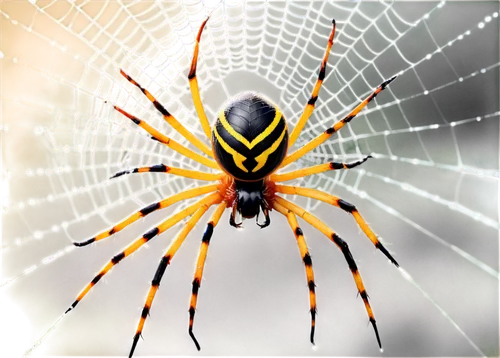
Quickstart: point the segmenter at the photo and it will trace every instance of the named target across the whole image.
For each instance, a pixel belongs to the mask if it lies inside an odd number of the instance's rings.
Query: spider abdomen
[[[237,179],[245,181],[254,181],[262,179],[277,169],[286,155],[288,144],[288,133],[286,121],[278,107],[263,97],[254,93],[244,93],[231,100],[219,114],[212,131],[212,140],[214,153],[217,161],[226,172]]]

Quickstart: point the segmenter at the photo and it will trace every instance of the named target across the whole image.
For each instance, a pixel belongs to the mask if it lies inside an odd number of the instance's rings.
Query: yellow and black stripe
[[[215,174],[197,171],[166,166],[162,164],[152,166],[148,167],[140,167],[127,170],[121,171],[113,175],[110,179],[116,178],[123,175],[135,173],[146,173],[150,172],[161,173],[166,173],[179,176],[195,179],[209,181],[216,181],[221,179],[222,173]]]
[[[244,93],[231,101],[224,110],[220,112],[213,130],[212,140],[215,157],[223,169],[229,174],[237,179],[244,181],[257,181],[272,173],[281,163],[286,154],[288,146],[288,131],[286,121],[278,107],[263,97],[252,93]]]

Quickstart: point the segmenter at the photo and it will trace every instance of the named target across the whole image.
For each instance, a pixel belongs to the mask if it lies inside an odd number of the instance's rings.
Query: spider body
[[[83,242],[75,242],[75,246],[85,246],[113,235],[145,216],[181,201],[206,195],[201,199],[170,216],[128,245],[110,260],[81,292],[65,313],[69,313],[112,268],[147,243],[184,219],[190,217],[176,237],[171,242],[160,261],[149,290],[128,357],[132,357],[140,338],[154,298],[166,269],[188,234],[211,206],[216,206],[202,239],[194,276],[189,311],[189,334],[199,351],[200,346],[193,333],[193,325],[200,285],[209,245],[216,226],[226,209],[232,209],[229,221],[232,226],[238,227],[237,214],[244,218],[256,218],[258,226],[265,227],[270,224],[269,211],[274,210],[285,217],[291,228],[290,236],[294,235],[305,269],[309,294],[311,321],[310,341],[314,344],[316,308],[316,296],[312,260],[304,237],[304,233],[297,220],[297,216],[325,235],[341,252],[347,263],[374,330],[380,349],[381,344],[377,326],[367,293],[348,245],[340,236],[318,218],[278,194],[297,195],[325,202],[350,214],[367,237],[394,265],[399,265],[361,216],[355,206],[338,197],[316,189],[279,184],[283,182],[332,170],[348,170],[364,163],[370,156],[351,163],[329,162],[283,173],[275,172],[294,162],[323,143],[348,123],[371,101],[394,80],[395,76],[383,82],[367,97],[344,117],[325,129],[321,134],[290,154],[286,152],[293,145],[314,109],[322,83],[326,78],[326,66],[335,33],[336,25],[334,21],[317,80],[302,114],[289,135],[286,121],[278,107],[260,95],[245,93],[234,98],[220,111],[213,128],[209,123],[201,101],[196,74],[199,44],[208,17],[201,25],[196,40],[193,58],[188,77],[194,104],[206,138],[212,141],[212,149],[186,128],[144,88],[122,70],[119,71],[128,81],[142,91],[168,123],[203,154],[198,153],[166,136],[142,120],[115,105],[115,109],[150,134],[153,139],[217,173],[172,167],[162,164],[125,170],[117,173],[111,179],[127,174],[154,172],[180,176],[213,183],[184,190],[139,210],[112,227]],[[260,225],[258,215],[262,211],[265,216],[265,222]]]
[[[259,181],[277,169],[282,162],[286,155],[288,146],[288,131],[286,121],[278,107],[262,96],[254,93],[246,92],[234,98],[220,111],[212,132],[212,142],[215,158],[225,172],[239,181]]]
[[[236,193],[234,200],[231,205],[233,209],[230,219],[230,225],[240,227],[242,223],[236,223],[236,212],[244,218],[252,218],[257,216],[257,223],[262,229],[270,224],[269,211],[270,206],[264,192],[268,192],[264,178],[276,170],[283,161],[286,155],[288,146],[288,130],[286,121],[278,107],[262,96],[251,92],[247,92],[237,96],[229,101],[219,113],[215,124],[212,130],[212,146],[215,158],[223,170],[234,179],[232,190]],[[266,219],[263,225],[258,223],[258,216],[261,209]]]

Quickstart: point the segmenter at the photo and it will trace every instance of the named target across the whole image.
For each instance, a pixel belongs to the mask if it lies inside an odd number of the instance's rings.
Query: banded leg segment
[[[370,321],[373,327],[380,350],[382,347],[378,330],[372,309],[368,299],[368,295],[365,288],[356,264],[347,243],[343,240],[331,229],[320,220],[310,213],[287,200],[278,196],[275,196],[274,200],[281,205],[295,214],[303,218],[307,222],[325,235],[334,243],[335,243],[342,252],[352,274],[358,290],[359,294],[362,298]]]
[[[85,246],[108,237],[118,232],[139,219],[153,212],[167,207],[180,201],[203,195],[209,193],[214,192],[218,190],[218,184],[214,184],[212,185],[202,186],[180,192],[167,198],[149,205],[140,210],[114,226],[110,229],[100,233],[92,238],[82,242],[74,242],[73,244],[78,247]]]
[[[164,273],[171,260],[184,241],[187,236],[199,220],[205,213],[211,205],[216,204],[215,203],[207,203],[199,207],[190,219],[184,226],[177,236],[172,242],[167,249],[159,264],[159,265],[155,274],[144,305],[135,335],[134,334],[133,343],[128,357],[132,357],[143,329],[148,314]]]
[[[316,310],[316,302],[315,289],[314,276],[310,254],[301,229],[298,224],[295,214],[275,201],[273,203],[273,208],[282,214],[286,217],[296,237],[300,252],[305,266],[308,283],[310,300],[311,325],[310,342],[314,345],[315,322]]]
[[[202,238],[202,242],[199,253],[196,265],[196,269],[192,286],[192,292],[189,310],[189,327],[188,331],[190,336],[195,344],[198,351],[201,349],[200,345],[194,335],[193,330],[194,317],[196,309],[198,293],[200,287],[209,244],[214,230],[227,206],[226,202],[222,202],[216,209],[207,225],[206,230]]]
[[[333,162],[322,164],[317,165],[309,167],[286,173],[280,174],[272,174],[269,180],[276,182],[281,182],[295,179],[311,175],[333,170],[344,169],[351,169],[363,163],[370,158],[373,157],[369,155],[361,160],[354,162],[349,163]]]
[[[302,114],[292,132],[289,139],[289,147],[291,147],[294,143],[300,134],[304,126],[314,110],[315,106],[321,86],[326,75],[326,67],[331,48],[333,44],[333,41],[336,29],[336,24],[335,20],[332,20],[333,27],[331,32],[323,59],[321,65],[317,81],[313,89],[311,97],[306,105]]]
[[[152,94],[148,90],[144,88],[127,74],[122,70],[120,68],[120,73],[131,83],[140,89],[153,104],[157,110],[161,113],[166,122],[168,123],[178,132],[197,148],[207,155],[213,158],[213,153],[211,149],[188,130],[170,113],[166,110],[162,104],[158,102]]]
[[[380,251],[397,267],[399,267],[398,263],[378,239],[377,236],[362,217],[355,206],[335,196],[328,194],[316,189],[306,188],[295,186],[279,185],[278,183],[275,187],[276,192],[285,194],[298,195],[322,201],[329,204],[337,207],[351,214],[352,214],[358,225],[365,234]]]
[[[198,83],[196,75],[197,64],[199,49],[199,45],[201,38],[202,33],[204,28],[210,17],[208,16],[201,25],[196,38],[195,46],[190,71],[188,76],[189,84],[194,104],[199,118],[203,129],[207,137],[207,138],[211,139],[211,128],[202,104],[199,89]]]
[[[134,173],[145,173],[149,172],[164,173],[185,177],[193,179],[209,181],[216,181],[221,179],[222,173],[215,174],[197,171],[166,166],[164,164],[160,164],[149,167],[140,167],[118,172],[109,178],[112,179],[124,175]]]
[[[100,271],[94,278],[82,291],[77,298],[65,313],[67,313],[73,309],[84,297],[97,282],[117,264],[125,258],[133,253],[153,238],[165,231],[180,221],[196,212],[200,206],[211,205],[219,202],[222,200],[222,196],[218,193],[214,193],[191,205],[179,212],[173,215],[163,222],[146,233],[140,238],[129,245],[121,252],[114,256]]]
[[[121,113],[130,119],[141,128],[145,129],[148,133],[152,135],[152,138],[162,143],[181,154],[202,164],[206,166],[211,168],[220,170],[220,168],[216,162],[205,157],[192,151],[181,144],[170,138],[166,136],[151,126],[144,121],[115,105],[114,108]]]
[[[321,134],[312,140],[302,147],[291,154],[287,155],[281,165],[283,167],[297,160],[310,151],[314,149],[323,143],[335,133],[348,123],[371,101],[394,80],[398,76],[395,76],[385,81],[374,90],[374,92],[363,101],[354,109],[346,116],[336,123],[331,127],[327,129]]]

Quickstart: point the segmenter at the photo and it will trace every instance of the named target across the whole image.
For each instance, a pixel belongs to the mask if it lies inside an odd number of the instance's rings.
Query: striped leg
[[[177,131],[184,137],[192,144],[207,155],[213,158],[213,152],[207,145],[202,142],[193,134],[188,130],[171,114],[164,108],[147,89],[144,88],[122,70],[119,72],[131,83],[139,88],[153,104],[158,111],[162,114],[164,119]]]
[[[181,154],[202,164],[206,166],[211,168],[220,170],[220,168],[216,162],[205,157],[192,151],[181,144],[170,138],[166,136],[142,120],[120,108],[118,106],[114,106],[115,109],[130,119],[136,124],[140,127],[144,129],[150,134],[151,134],[153,139],[158,141],[162,143]]]
[[[200,41],[203,30],[210,16],[208,16],[201,25],[196,38],[195,46],[190,71],[188,77],[189,83],[194,104],[199,118],[203,129],[207,137],[207,138],[211,139],[211,128],[202,104],[196,74],[199,46]]]
[[[189,327],[188,331],[195,344],[198,351],[201,349],[199,344],[194,335],[193,330],[194,317],[197,303],[198,291],[201,285],[201,281],[206,258],[209,244],[215,227],[218,223],[224,211],[227,207],[226,202],[222,202],[216,209],[207,225],[207,227],[202,239],[202,242],[198,257],[194,279],[192,285],[192,292],[189,311]]]
[[[317,81],[313,89],[311,97],[306,105],[302,114],[292,132],[289,139],[289,148],[293,145],[313,111],[317,100],[320,89],[326,74],[326,67],[331,48],[333,44],[333,41],[336,29],[336,24],[335,20],[332,20],[333,27],[331,32],[323,59],[321,65]]]
[[[218,193],[214,193],[195,203],[181,211],[173,215],[163,222],[146,233],[140,238],[129,245],[121,252],[114,256],[100,271],[86,287],[82,291],[72,305],[67,309],[66,314],[74,308],[84,297],[97,282],[117,264],[126,257],[130,255],[153,238],[165,231],[186,217],[192,215],[200,206],[209,205],[220,202],[222,200],[222,196]]]
[[[394,80],[398,76],[394,76],[384,82],[375,89],[373,93],[369,96],[354,109],[346,116],[331,127],[327,129],[321,134],[291,154],[286,156],[281,166],[283,167],[297,160],[307,153],[323,143],[335,133],[352,120],[361,110]]]
[[[160,284],[160,282],[165,271],[171,260],[184,241],[186,237],[200,219],[205,213],[211,205],[215,204],[216,202],[206,203],[202,206],[198,206],[197,210],[169,246],[160,262],[150,287],[137,329],[133,339],[133,343],[128,357],[132,357],[143,329],[145,321],[149,313],[153,301]],[[220,203],[221,198],[219,200]]]
[[[155,203],[148,205],[114,226],[110,229],[98,234],[94,237],[83,242],[74,242],[74,246],[85,246],[108,237],[118,232],[139,219],[157,210],[165,208],[180,201],[216,191],[218,190],[218,184],[202,186],[187,190],[186,190]]]
[[[349,266],[359,293],[362,298],[371,323],[373,327],[379,347],[382,349],[381,343],[374,315],[368,299],[368,295],[366,291],[360,275],[357,266],[346,242],[341,239],[336,233],[321,221],[310,213],[287,200],[278,196],[275,196],[274,200],[281,205],[295,214],[303,218],[304,220],[327,236],[333,243],[335,243],[342,252]]]
[[[349,213],[351,213],[359,226],[365,234],[372,242],[378,250],[379,249],[396,267],[400,267],[398,263],[378,239],[375,234],[359,213],[355,206],[337,197],[315,189],[305,188],[296,186],[278,185],[275,186],[276,192],[285,194],[298,195],[322,201],[337,207]]]
[[[305,266],[308,283],[310,300],[311,324],[310,342],[314,345],[315,320],[316,310],[316,302],[315,289],[314,276],[312,266],[312,261],[301,229],[298,224],[295,214],[278,203],[273,201],[273,208],[282,214],[286,216],[289,223],[296,237],[300,252]]]
[[[350,169],[360,165],[373,156],[369,155],[359,161],[348,163],[332,162],[313,166],[282,174],[272,174],[270,180],[276,182],[281,182],[295,179],[311,175],[333,170],[342,169]]]
[[[195,179],[209,181],[216,181],[221,179],[222,173],[215,174],[197,171],[178,168],[166,166],[164,164],[160,164],[149,167],[140,167],[118,172],[109,178],[112,179],[126,174],[137,173],[145,173],[149,172],[166,173],[179,176]]]

